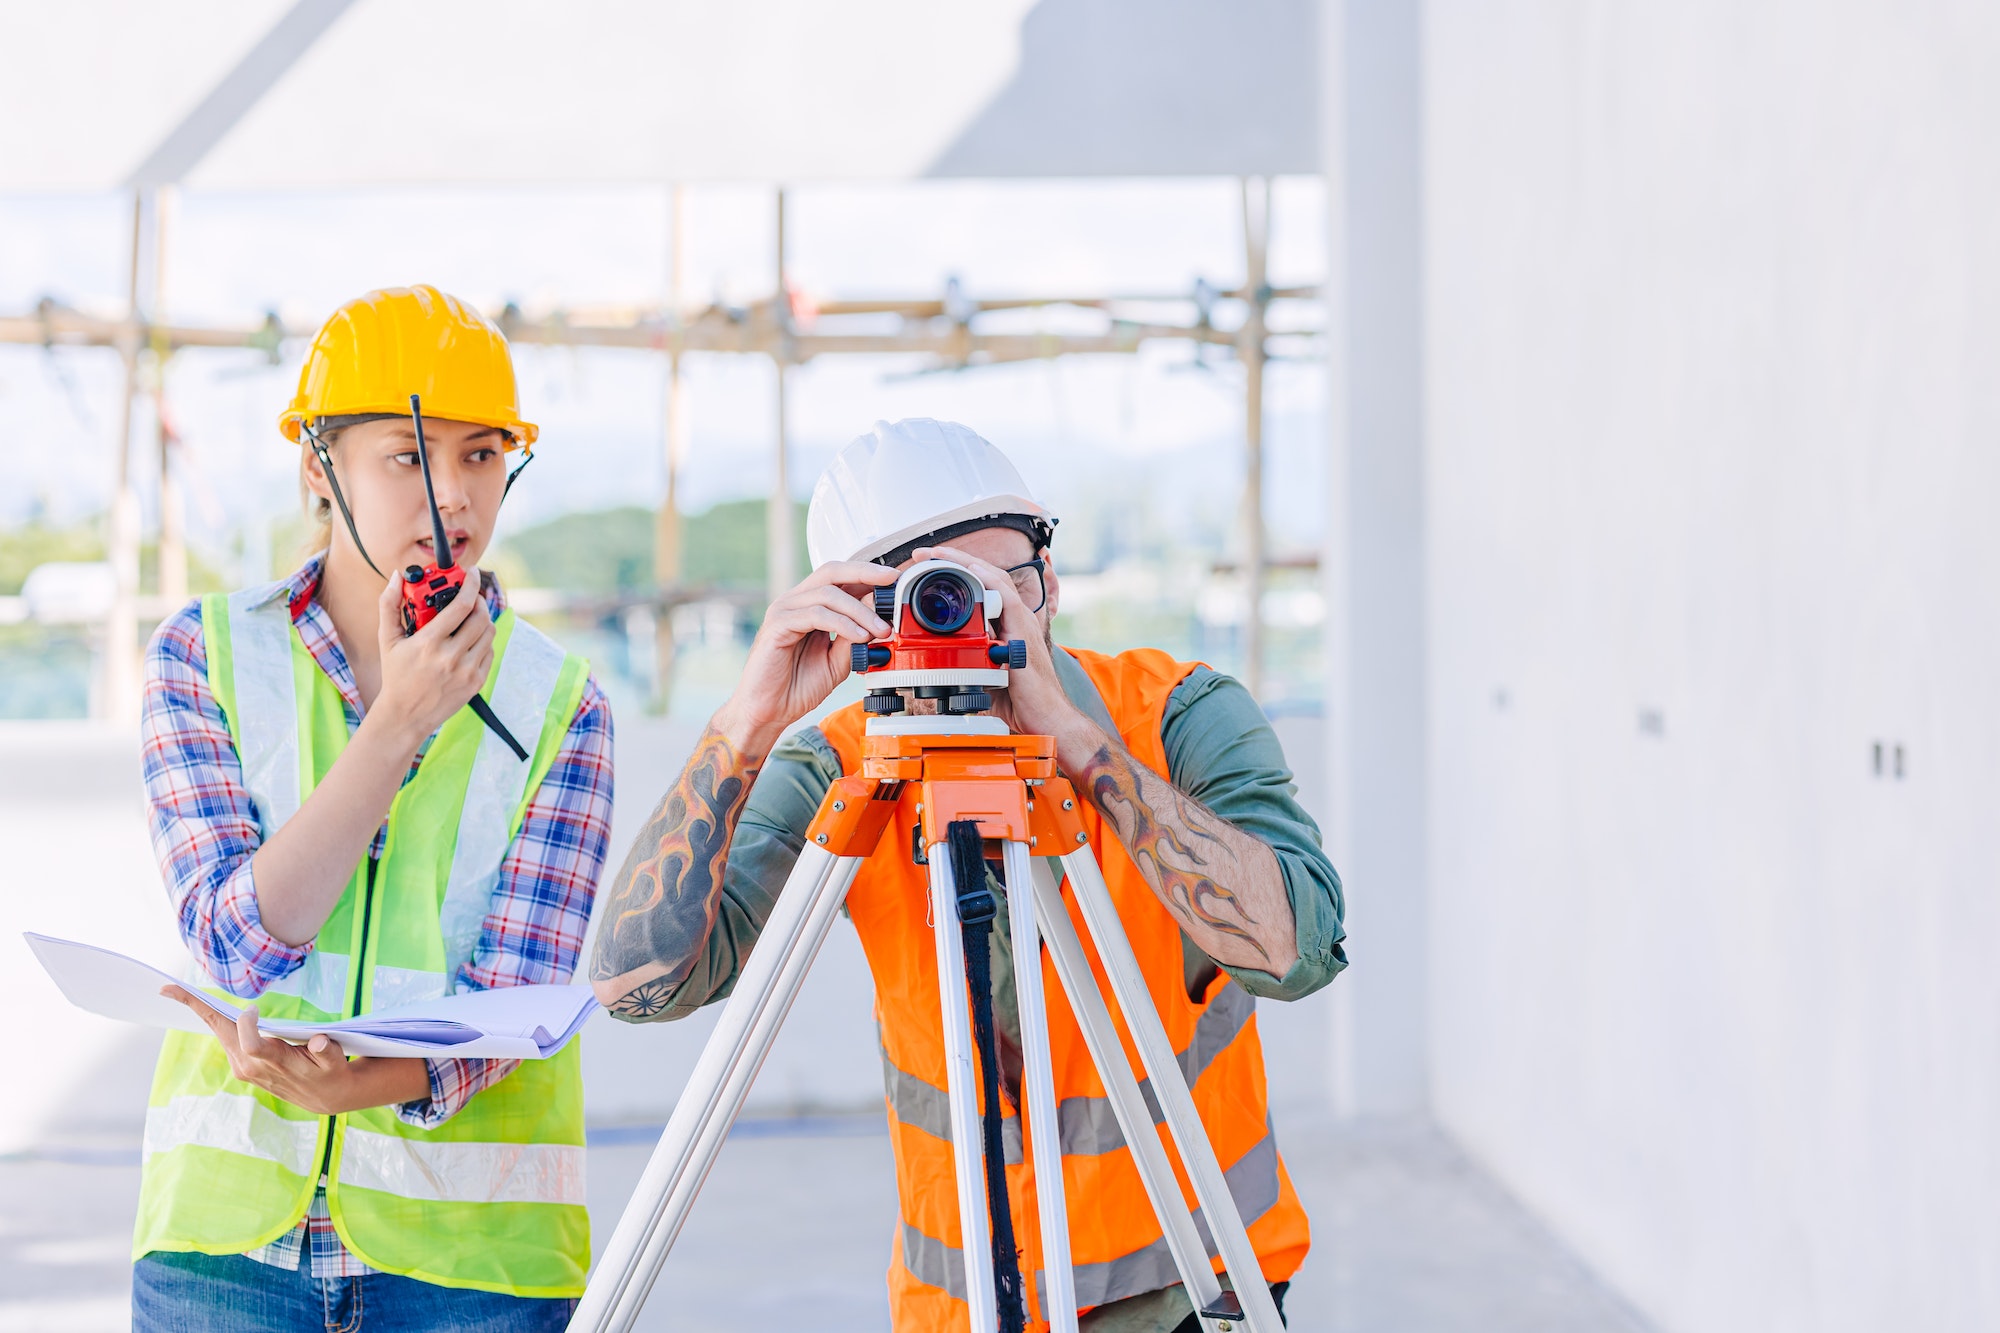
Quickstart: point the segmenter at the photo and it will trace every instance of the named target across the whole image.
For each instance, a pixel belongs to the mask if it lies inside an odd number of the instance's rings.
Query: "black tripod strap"
[[[982,1077],[982,1143],[992,1240],[991,1248],[1000,1333],[1021,1333],[1025,1326],[1024,1290],[1005,1173],[997,1043],[992,1001],[990,933],[998,909],[988,881],[982,841],[976,821],[960,820],[947,825],[947,846],[956,889],[967,976]]]

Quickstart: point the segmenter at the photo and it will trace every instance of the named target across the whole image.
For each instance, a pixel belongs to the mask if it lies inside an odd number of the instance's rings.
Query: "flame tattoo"
[[[676,987],[689,974],[717,919],[730,839],[757,772],[713,726],[704,733],[677,782],[662,799],[632,847],[611,889],[592,961],[591,978],[604,981],[656,964],[667,972],[639,981],[610,1008],[615,1015],[640,1020],[661,1017],[668,1009]]]
[[[1243,942],[1269,964],[1270,953],[1248,928],[1259,924],[1236,893],[1217,882],[1217,875],[1233,876],[1243,870],[1235,853],[1215,831],[1224,821],[1125,755],[1101,745],[1079,775],[1095,803],[1111,824],[1144,877],[1188,929],[1198,946],[1209,947],[1204,934]]]

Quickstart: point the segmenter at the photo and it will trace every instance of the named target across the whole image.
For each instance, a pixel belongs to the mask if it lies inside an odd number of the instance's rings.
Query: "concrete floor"
[[[1280,1122],[1281,1142],[1316,1229],[1315,1248],[1287,1303],[1292,1328],[1310,1333],[1643,1333],[1645,1326],[1497,1186],[1435,1130],[1417,1124],[1346,1125],[1296,1116]],[[880,1329],[887,1322],[882,1280],[894,1207],[888,1139],[873,1116],[748,1120],[733,1134],[649,1303],[640,1327],[662,1331],[724,1326],[741,1333]],[[129,1133],[85,1130],[34,1152],[0,1160],[0,1333],[127,1328],[128,1240],[138,1181],[136,1139]],[[590,1200],[599,1243],[608,1235],[652,1147],[650,1129],[595,1131],[590,1156]]]

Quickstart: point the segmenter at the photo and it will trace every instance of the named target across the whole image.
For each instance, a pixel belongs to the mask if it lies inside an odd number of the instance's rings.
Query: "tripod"
[[[902,801],[916,801],[927,855],[941,995],[951,1132],[971,1333],[994,1333],[999,1318],[990,1244],[979,1101],[955,876],[946,833],[953,823],[973,821],[981,838],[1000,844],[1023,1047],[1023,1076],[1046,1279],[1041,1305],[1057,1333],[1076,1333],[1077,1322],[1050,1045],[1038,958],[1045,943],[1187,1292],[1207,1333],[1281,1333],[1281,1320],[1078,816],[1075,789],[1057,773],[1053,738],[1011,734],[1000,719],[986,715],[870,717],[861,772],[835,781],[808,830],[808,839],[572,1319],[571,1330],[623,1333],[632,1326],[864,858],[875,849]],[[1047,859],[1059,857],[1234,1290],[1223,1290],[1184,1198],[1056,880]]]

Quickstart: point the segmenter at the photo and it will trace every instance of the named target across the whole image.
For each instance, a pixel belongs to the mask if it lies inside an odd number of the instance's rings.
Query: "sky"
[[[180,193],[167,217],[163,307],[177,321],[251,322],[269,309],[306,324],[368,288],[430,281],[485,308],[658,302],[667,290],[671,216],[664,188],[418,189],[269,194]],[[1095,518],[1133,509],[1196,540],[1220,540],[1233,520],[1242,458],[1241,370],[1230,361],[1198,368],[1188,344],[1158,343],[1134,357],[1082,357],[950,374],[922,374],[912,358],[830,357],[792,371],[790,381],[791,487],[801,499],[832,452],[880,418],[938,415],[971,424],[1011,455],[1036,493],[1059,511]],[[1189,293],[1198,277],[1226,288],[1243,277],[1241,201],[1234,180],[953,181],[797,187],[787,199],[788,274],[814,298],[932,296],[954,275],[972,296]],[[509,501],[508,525],[617,504],[656,502],[663,484],[664,359],[647,352],[522,348],[516,351],[524,413],[543,427],[535,466]],[[297,383],[299,345],[275,368],[251,351],[183,351],[168,368],[167,398],[187,447],[190,538],[199,548],[224,553],[249,525],[295,508],[297,456],[273,425]],[[0,523],[38,512],[71,519],[101,511],[112,484],[119,370],[110,351],[0,348]],[[26,313],[44,295],[108,315],[122,310],[129,203],[106,196],[0,196],[0,313]],[[690,449],[681,487],[686,509],[765,492],[774,462],[775,368],[760,356],[689,355]],[[684,299],[747,301],[770,292],[774,279],[775,202],[768,186],[685,187]],[[1267,387],[1267,509],[1279,549],[1315,545],[1322,517],[1325,372],[1316,359],[1273,364]],[[1270,276],[1277,285],[1318,282],[1323,272],[1323,191],[1318,179],[1281,179],[1274,188]],[[149,527],[153,521],[150,419],[142,411],[135,455]]]

